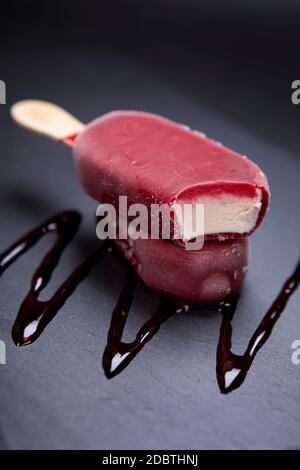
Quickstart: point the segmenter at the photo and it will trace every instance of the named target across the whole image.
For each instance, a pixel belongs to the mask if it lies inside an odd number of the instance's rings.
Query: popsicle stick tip
[[[84,129],[85,125],[69,113],[57,105],[49,102],[38,100],[23,100],[14,104],[11,108],[11,116],[18,124],[34,132],[39,133],[58,141],[65,140],[68,136],[76,134],[80,132]]]

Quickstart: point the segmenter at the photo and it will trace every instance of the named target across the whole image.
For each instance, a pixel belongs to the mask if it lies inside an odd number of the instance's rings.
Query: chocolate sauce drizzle
[[[125,343],[121,341],[122,336],[130,308],[133,301],[135,291],[139,281],[137,275],[132,272],[127,275],[124,285],[113,313],[110,328],[108,332],[107,345],[104,352],[102,363],[105,374],[108,378],[112,378],[126,368],[127,366],[144,346],[158,331],[162,323],[166,321],[169,317],[175,313],[175,306],[164,299],[150,320],[143,325],[137,334],[135,340],[130,343]]]
[[[30,288],[21,305],[12,329],[12,337],[14,342],[17,346],[21,346],[29,344],[35,341],[73,292],[77,286],[88,274],[93,266],[102,258],[105,253],[104,247],[92,252],[81,265],[80,264],[58,289],[50,299],[46,301],[39,301],[39,295],[49,282],[52,274],[59,261],[62,252],[75,234],[80,224],[81,218],[78,212],[72,211],[68,211],[56,215],[52,217],[45,222],[35,228],[13,244],[13,245],[0,255],[0,275],[15,261],[23,254],[33,246],[45,235],[53,232],[57,234],[57,238],[53,246],[44,258],[32,277]]]
[[[239,295],[236,295],[226,301],[220,303],[219,311],[222,312],[223,317],[220,332],[220,337],[217,350],[217,364],[216,368],[219,387],[222,393],[228,393],[237,388],[243,383],[256,355],[266,342],[270,336],[274,326],[280,317],[290,297],[297,288],[300,280],[300,261],[292,274],[286,281],[281,290],[252,336],[248,344],[246,351],[243,355],[235,355],[231,350],[232,326],[232,320],[235,313]]]
[[[78,285],[89,273],[95,264],[110,252],[120,260],[120,254],[113,246],[106,243],[89,254],[86,258],[68,277],[49,300],[45,301],[39,300],[40,294],[50,281],[52,274],[58,263],[62,253],[77,231],[81,220],[80,214],[75,211],[66,211],[52,217],[22,237],[0,255],[0,276],[11,264],[32,247],[44,236],[50,233],[56,233],[55,242],[44,258],[32,277],[30,288],[21,305],[12,329],[12,337],[15,344],[21,346],[34,342],[72,294]],[[202,307],[221,311],[223,317],[217,351],[217,380],[222,393],[227,393],[239,387],[244,381],[256,355],[270,336],[274,327],[285,307],[290,297],[297,288],[300,280],[300,262],[294,272],[286,282],[251,338],[244,356],[236,355],[231,351],[232,321],[237,305],[239,296],[235,295],[220,303]],[[162,324],[178,310],[178,306],[164,299],[153,315],[139,330],[134,340],[130,343],[122,343],[122,336],[129,312],[139,280],[137,274],[125,263],[127,270],[126,279],[113,313],[102,363],[107,378],[112,378],[126,368],[127,366],[150,339],[156,334]]]

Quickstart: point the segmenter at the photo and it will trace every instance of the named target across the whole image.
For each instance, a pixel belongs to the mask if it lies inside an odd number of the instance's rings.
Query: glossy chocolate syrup
[[[0,275],[11,264],[44,236],[52,232],[56,233],[57,237],[53,246],[44,258],[32,277],[30,288],[20,307],[18,314],[12,329],[12,338],[16,345],[21,346],[34,342],[40,335],[44,329],[56,314],[81,281],[85,278],[95,264],[102,258],[106,251],[106,247],[102,247],[89,255],[83,263],[76,268],[73,272],[48,301],[39,301],[39,295],[49,282],[52,274],[59,261],[62,252],[75,234],[80,224],[81,218],[77,212],[73,211],[67,211],[54,216],[28,233],[16,242],[8,249],[0,255]]]
[[[239,296],[237,295],[226,301],[220,303],[219,310],[223,316],[220,332],[220,337],[217,350],[217,367],[216,365],[218,383],[222,393],[227,393],[239,387],[244,381],[256,355],[271,335],[274,326],[280,317],[290,297],[297,288],[300,280],[300,261],[292,274],[286,281],[281,290],[252,336],[248,344],[246,351],[243,355],[236,355],[231,352],[232,324],[231,324],[236,308]]]
[[[113,313],[110,328],[108,332],[107,345],[104,352],[102,364],[107,378],[111,378],[118,374],[125,368],[144,346],[158,331],[162,323],[175,313],[176,307],[164,299],[149,321],[146,322],[137,333],[135,340],[130,343],[125,343],[121,341],[122,335],[131,305],[133,301],[135,291],[139,281],[137,275],[132,272],[127,275],[124,285]]]
[[[64,249],[74,236],[79,226],[81,218],[76,211],[67,211],[54,216],[25,235],[0,255],[0,274],[19,257],[39,241],[43,236],[52,232],[56,233],[56,241],[33,275],[30,289],[22,303],[12,330],[12,336],[15,344],[20,346],[31,343],[37,339],[78,285],[89,273],[93,266],[110,251],[120,260],[120,253],[106,243],[91,253],[70,275],[49,300],[45,301],[39,301],[39,295],[49,282],[52,274],[59,261],[60,256]],[[223,316],[217,353],[217,378],[221,392],[228,393],[242,384],[257,353],[268,339],[289,298],[299,285],[300,275],[300,263],[284,285],[282,289],[251,338],[245,354],[241,356],[236,355],[231,352],[232,321],[238,301],[238,294],[221,303],[202,307],[221,311]],[[103,367],[107,377],[112,378],[123,370],[160,328],[161,324],[177,311],[178,307],[166,300],[163,301],[150,320],[146,322],[138,332],[135,339],[130,343],[122,343],[122,335],[139,279],[129,266],[124,285],[113,313],[106,346],[103,356]]]

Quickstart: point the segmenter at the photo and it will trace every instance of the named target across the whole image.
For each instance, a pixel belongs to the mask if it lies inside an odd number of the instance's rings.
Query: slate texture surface
[[[292,342],[300,337],[299,291],[292,297],[270,340],[258,355],[243,386],[228,396],[221,395],[216,382],[215,363],[220,320],[219,314],[204,314],[194,311],[172,317],[122,374],[110,381],[105,378],[100,364],[112,310],[124,278],[124,269],[109,258],[98,265],[77,290],[35,344],[19,349],[13,345],[10,335],[11,326],[21,300],[27,290],[33,269],[52,242],[45,239],[4,273],[0,280],[0,337],[7,345],[7,365],[0,365],[0,447],[4,449],[55,449],[206,448],[210,449],[299,448],[300,422],[299,418],[300,402],[299,381],[300,367],[291,364]],[[15,127],[9,116],[9,105],[22,97],[45,99],[60,104],[85,122],[112,109],[142,109],[162,114],[200,130],[255,160],[268,175],[272,193],[271,208],[262,226],[252,237],[252,260],[235,319],[233,339],[235,353],[243,352],[250,336],[286,278],[292,271],[299,255],[299,161],[291,151],[263,139],[222,115],[201,105],[201,101],[173,83],[171,77],[160,76],[131,59],[117,54],[89,55],[88,51],[38,51],[24,55],[21,47],[13,53],[8,49],[2,56],[8,89],[8,104],[0,107],[1,164],[0,183],[1,250],[34,225],[60,210],[71,208],[80,210],[85,218],[76,237],[66,251],[45,295],[50,293],[97,243],[94,228],[95,202],[82,193],[75,176],[69,149]],[[159,299],[141,286],[127,324],[125,339],[134,337],[138,327],[151,315]]]

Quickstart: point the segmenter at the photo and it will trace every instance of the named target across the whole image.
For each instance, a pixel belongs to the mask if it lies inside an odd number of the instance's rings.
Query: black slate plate
[[[8,364],[0,366],[0,446],[5,449],[76,448],[98,449],[163,448],[294,448],[299,446],[300,366],[293,365],[291,343],[300,337],[299,293],[293,296],[269,341],[258,355],[243,386],[228,396],[220,395],[215,374],[216,349],[221,318],[218,314],[205,314],[194,311],[172,317],[122,374],[110,381],[105,378],[100,364],[111,314],[124,278],[124,269],[114,261],[104,260],[81,285],[35,344],[18,350],[10,339],[10,330],[20,302],[27,290],[32,271],[52,241],[44,240],[9,269],[0,279],[0,339],[6,342]],[[78,234],[67,250],[47,292],[51,293],[97,242],[94,231],[94,216],[96,203],[83,194],[75,177],[69,150],[17,128],[9,118],[9,104],[19,99],[30,97],[51,100],[67,108],[85,122],[111,109],[126,108],[143,109],[163,114],[199,130],[254,159],[268,175],[272,193],[271,209],[264,223],[252,238],[252,261],[234,322],[234,351],[242,354],[251,335],[284,281],[294,268],[299,252],[299,161],[288,151],[263,140],[220,115],[205,108],[168,79],[162,80],[131,60],[114,55],[89,55],[87,51],[49,51],[45,54],[37,51],[22,58],[22,50],[2,56],[8,87],[8,104],[0,108],[1,153],[0,246],[2,250],[27,230],[59,210],[73,208],[83,212],[84,222]],[[125,339],[133,338],[138,328],[154,311],[159,299],[141,286],[127,324]],[[21,75],[15,73],[17,63]]]

